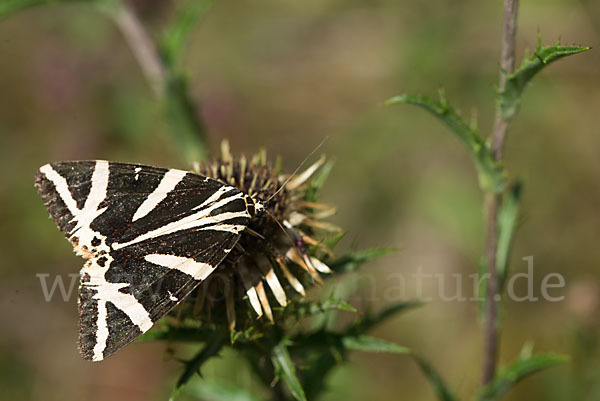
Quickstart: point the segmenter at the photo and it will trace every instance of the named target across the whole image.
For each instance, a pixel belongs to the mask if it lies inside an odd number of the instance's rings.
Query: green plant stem
[[[135,57],[147,80],[157,98],[162,99],[165,95],[167,83],[167,76],[166,69],[159,55],[158,50],[154,42],[134,11],[126,1],[119,1],[117,7],[113,15],[114,20]]]
[[[497,304],[500,292],[497,268],[498,228],[498,211],[502,202],[502,194],[488,193],[486,197],[487,209],[487,231],[486,262],[489,274],[487,291],[486,310],[486,319],[484,329],[484,347],[482,383],[487,386],[494,378],[496,369],[499,344],[499,335],[497,323],[497,315],[498,311]],[[506,76],[514,72],[515,56],[518,0],[504,0],[504,9],[503,38],[502,44],[501,67],[499,82],[499,89],[503,90],[506,80]],[[504,142],[510,121],[502,118],[499,107],[497,108],[492,137],[491,151],[496,162],[502,163]]]

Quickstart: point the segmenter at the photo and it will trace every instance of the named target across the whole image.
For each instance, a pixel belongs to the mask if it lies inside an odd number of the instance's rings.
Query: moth
[[[260,200],[222,182],[194,173],[180,170],[98,160],[94,161],[73,161],[50,163],[41,167],[35,177],[35,184],[51,217],[75,248],[75,252],[87,260],[80,272],[79,299],[79,346],[82,357],[87,360],[100,361],[132,342],[172,309],[215,270],[236,244],[251,220],[264,212],[264,206]]]

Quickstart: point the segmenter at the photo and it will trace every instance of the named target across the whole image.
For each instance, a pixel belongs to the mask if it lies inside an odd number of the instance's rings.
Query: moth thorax
[[[255,199],[251,196],[247,195],[245,197],[246,209],[248,213],[251,217],[259,216],[260,217],[264,211],[264,207],[261,201],[257,199]]]

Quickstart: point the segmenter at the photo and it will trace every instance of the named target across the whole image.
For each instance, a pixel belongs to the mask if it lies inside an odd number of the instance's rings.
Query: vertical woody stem
[[[497,303],[500,298],[500,291],[497,270],[496,260],[498,240],[498,213],[502,200],[502,194],[488,193],[486,197],[487,217],[487,231],[486,262],[489,274],[486,304],[486,320],[484,330],[484,355],[482,380],[483,386],[488,384],[494,379],[497,362],[499,336],[497,324]],[[499,89],[503,89],[505,84],[507,74],[513,73],[515,62],[515,49],[517,21],[518,0],[504,0],[504,9],[503,38],[502,44],[501,67],[499,82]],[[504,143],[510,121],[503,119],[497,108],[492,137],[491,151],[497,163],[502,161]]]

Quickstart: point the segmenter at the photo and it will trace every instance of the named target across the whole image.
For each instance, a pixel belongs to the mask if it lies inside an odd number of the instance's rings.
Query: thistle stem
[[[503,38],[502,44],[501,63],[500,61],[501,68],[498,86],[500,90],[504,88],[507,75],[514,73],[515,62],[518,0],[504,0],[504,7]],[[495,121],[492,136],[492,144],[491,149],[494,156],[497,161],[501,161],[503,154],[503,148],[506,134],[510,121],[506,120],[502,118],[498,109],[496,111]]]
[[[487,229],[486,262],[489,276],[488,280],[486,306],[486,319],[484,329],[484,353],[482,381],[483,385],[489,384],[494,378],[496,369],[499,344],[499,334],[497,324],[497,303],[500,297],[500,292],[496,262],[498,239],[498,213],[502,200],[502,194],[490,193],[486,195],[487,219]],[[504,7],[503,38],[502,44],[501,67],[499,82],[499,88],[503,90],[506,80],[506,76],[514,71],[515,58],[518,0],[504,0]],[[497,108],[492,136],[491,150],[495,160],[501,163],[503,156],[503,148],[510,121],[503,119]]]
[[[113,15],[114,20],[119,29],[136,59],[154,93],[159,99],[164,96],[166,85],[166,69],[162,61],[157,48],[153,40],[135,12],[127,2],[124,0],[119,2],[118,8]]]

